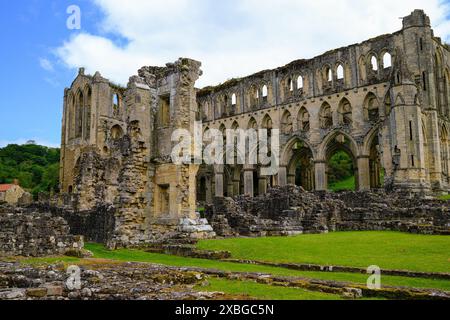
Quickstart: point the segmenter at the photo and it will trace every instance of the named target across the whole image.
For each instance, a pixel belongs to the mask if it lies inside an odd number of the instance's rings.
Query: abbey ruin
[[[403,19],[403,28],[397,32],[331,51],[309,60],[298,60],[277,69],[263,71],[247,77],[230,80],[218,86],[196,89],[195,83],[201,75],[201,62],[183,58],[164,67],[143,67],[130,79],[126,88],[111,83],[98,72],[92,76],[85,74],[83,67],[69,89],[65,90],[61,153],[61,191],[66,194],[60,205],[71,206],[79,211],[92,210],[99,206],[115,207],[115,238],[120,243],[143,243],[181,232],[197,239],[215,235],[212,226],[195,211],[201,206],[211,204],[214,199],[242,195],[253,197],[265,194],[271,188],[296,184],[309,191],[325,191],[327,187],[327,168],[330,158],[339,150],[346,152],[353,160],[357,190],[384,189],[389,192],[402,191],[427,195],[447,193],[450,189],[449,164],[450,96],[450,48],[434,35],[428,16],[420,9]],[[204,132],[213,129],[269,129],[280,129],[280,166],[276,176],[261,175],[261,167],[253,165],[220,165],[212,166],[192,164],[176,165],[171,161],[172,133],[177,129],[193,130],[196,121],[202,121]]]

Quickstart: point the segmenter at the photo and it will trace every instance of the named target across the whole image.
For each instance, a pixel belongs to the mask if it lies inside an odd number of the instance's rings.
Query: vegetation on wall
[[[59,179],[59,171],[60,149],[54,148],[50,148],[33,144],[28,144],[24,145],[10,145],[0,149],[0,184],[13,183],[16,178],[19,182],[20,186],[36,195],[40,192],[48,193],[58,191]]]
[[[331,158],[328,164],[328,177],[329,189],[333,191],[351,190],[355,190],[355,186],[354,167],[352,158],[344,151],[337,151]]]

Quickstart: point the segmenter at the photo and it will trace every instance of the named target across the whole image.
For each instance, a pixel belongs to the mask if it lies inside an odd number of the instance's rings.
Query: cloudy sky
[[[202,61],[204,74],[197,84],[198,87],[217,84],[233,77],[243,76],[265,69],[277,67],[299,58],[311,58],[328,50],[362,41],[381,34],[394,32],[401,28],[401,18],[417,8],[423,8],[431,18],[436,35],[450,42],[450,6],[448,1],[432,0],[247,0],[88,0],[78,1],[23,0],[19,1],[0,1],[0,25],[2,37],[0,89],[0,146],[10,143],[23,143],[30,139],[49,146],[59,146],[63,90],[72,82],[78,68],[82,66],[91,74],[98,70],[104,76],[117,83],[126,84],[130,75],[143,65],[163,65],[180,57],[190,57]],[[81,12],[81,30],[71,30],[67,28],[67,7],[77,5]]]

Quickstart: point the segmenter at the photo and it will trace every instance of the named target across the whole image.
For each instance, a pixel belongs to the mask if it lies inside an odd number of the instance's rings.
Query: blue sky
[[[450,33],[449,7],[447,2],[436,0],[340,0],[338,5],[333,0],[229,0],[225,1],[209,0],[85,0],[79,1],[17,0],[0,2],[0,24],[2,49],[0,53],[1,72],[0,77],[0,147],[10,143],[23,143],[30,139],[42,144],[57,147],[60,143],[61,112],[64,88],[70,86],[79,66],[84,66],[90,74],[98,70],[104,76],[117,83],[126,84],[128,78],[142,65],[163,65],[182,56],[189,57],[202,61],[204,74],[198,83],[199,87],[222,82],[232,77],[242,76],[264,69],[277,67],[299,58],[310,58],[330,49],[358,42],[384,33],[393,32],[401,28],[401,18],[416,8],[423,8],[431,17],[436,34],[448,41]],[[70,15],[65,12],[70,5],[78,5],[81,10],[81,30],[69,30],[65,24]]]

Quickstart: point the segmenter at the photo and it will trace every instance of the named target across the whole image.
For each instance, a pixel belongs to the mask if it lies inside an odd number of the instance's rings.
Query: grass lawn
[[[417,235],[394,232],[338,232],[329,234],[303,235],[293,237],[249,238],[240,238],[220,240],[209,240],[201,241],[198,245],[199,249],[216,250],[226,250],[231,252],[233,258],[276,262],[307,263],[325,265],[340,265],[366,268],[371,265],[376,265],[385,269],[399,269],[415,271],[444,272],[450,272],[450,236],[439,236]]]
[[[216,261],[212,260],[198,259],[159,254],[150,253],[140,250],[130,250],[126,249],[111,251],[98,244],[87,244],[86,248],[94,253],[95,258],[129,262],[145,262],[177,267],[197,267],[209,269],[215,269],[223,271],[238,272],[250,272],[271,274],[282,276],[301,277],[313,279],[330,280],[365,284],[367,280],[368,276],[363,274],[349,273],[330,273],[316,272],[298,271],[280,268]],[[422,288],[435,288],[443,290],[450,291],[450,281],[446,280],[425,279],[390,276],[382,276],[382,284],[389,286],[404,286]]]
[[[356,188],[355,181],[355,177],[353,176],[345,180],[334,183],[329,185],[329,190],[334,192],[343,191],[354,191]]]
[[[222,292],[234,295],[245,295],[262,300],[341,300],[342,298],[338,295],[309,291],[298,288],[289,288],[272,286],[248,281],[240,281],[212,278],[208,278],[209,285],[205,287],[196,287],[197,291],[218,292]]]

